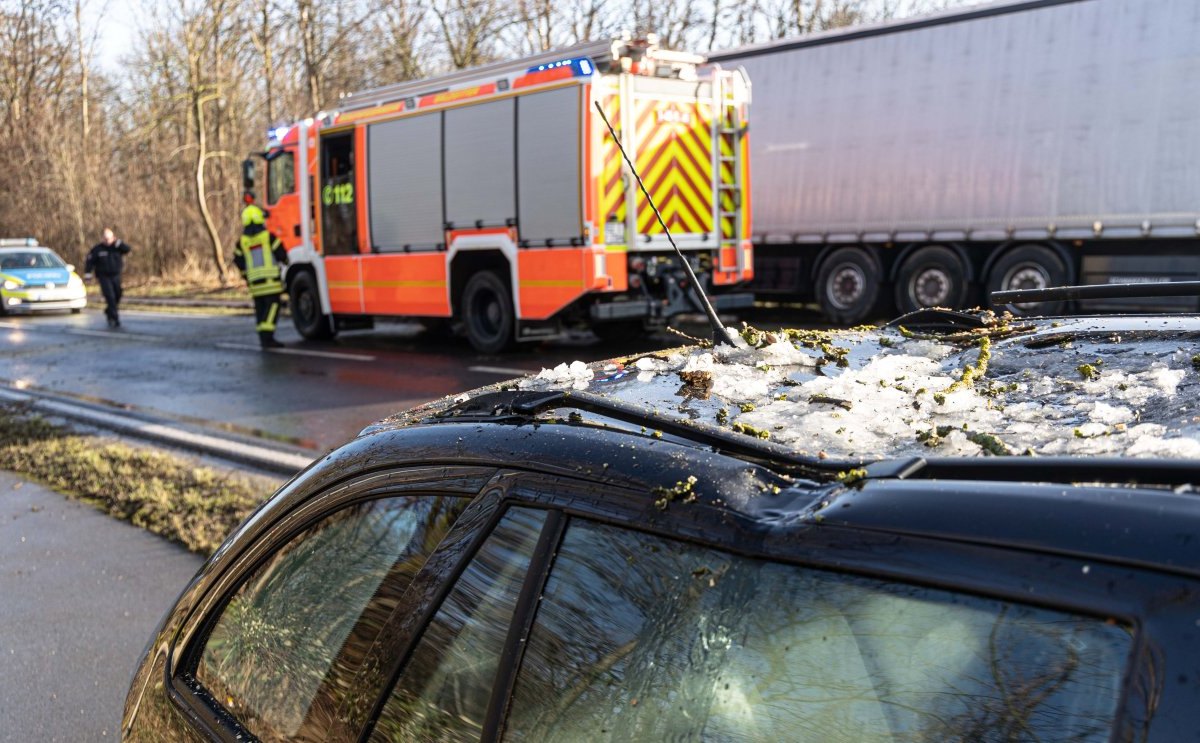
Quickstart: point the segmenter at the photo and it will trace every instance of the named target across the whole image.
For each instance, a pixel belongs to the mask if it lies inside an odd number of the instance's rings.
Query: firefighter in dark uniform
[[[104,228],[102,237],[102,241],[91,248],[85,260],[85,276],[90,278],[93,273],[100,285],[101,291],[106,303],[105,313],[109,327],[120,327],[118,307],[122,295],[121,276],[123,269],[123,256],[129,253],[131,249],[129,245],[116,237],[111,228]]]
[[[274,338],[274,334],[283,286],[281,282],[281,266],[288,263],[287,253],[281,242],[266,229],[264,210],[249,202],[242,212],[243,233],[235,249],[234,261],[246,281],[254,303],[258,334],[263,349],[277,348],[283,345]]]

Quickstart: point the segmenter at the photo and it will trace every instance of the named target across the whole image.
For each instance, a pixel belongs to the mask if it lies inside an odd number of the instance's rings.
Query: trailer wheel
[[[834,251],[822,263],[817,275],[817,298],[823,315],[831,322],[843,324],[854,324],[866,319],[875,308],[879,300],[881,271],[875,261],[865,250],[855,247],[844,247]]]
[[[301,271],[291,283],[289,290],[289,306],[294,327],[304,338],[312,340],[326,339],[334,335],[329,316],[322,313],[316,279],[314,275],[307,271]]]
[[[948,248],[937,246],[931,246],[918,249],[906,258],[897,275],[895,297],[899,311],[903,314],[930,307],[960,308],[964,303],[967,290],[966,270],[957,254]]]
[[[510,290],[503,278],[494,271],[484,270],[473,274],[466,283],[460,305],[460,316],[466,328],[467,337],[472,346],[481,353],[493,354],[506,350],[514,344],[516,319]]]
[[[1037,245],[1023,245],[1015,248],[1004,254],[990,269],[987,281],[989,300],[991,292],[1021,289],[1038,289],[1066,285],[1070,279],[1067,268],[1056,254],[1047,248]],[[1061,313],[1066,303],[1062,301],[1012,304],[1022,315],[1046,315]]]

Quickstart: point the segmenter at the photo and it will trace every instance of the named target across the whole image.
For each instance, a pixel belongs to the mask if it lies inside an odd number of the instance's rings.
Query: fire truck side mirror
[[[255,165],[254,161],[250,159],[242,160],[242,168],[243,190],[253,190],[255,185]]]

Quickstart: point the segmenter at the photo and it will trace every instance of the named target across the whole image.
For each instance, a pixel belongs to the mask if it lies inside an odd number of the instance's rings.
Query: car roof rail
[[[994,313],[987,311],[962,311],[943,308],[923,308],[902,315],[885,324],[884,328],[901,327],[912,330],[976,330],[990,327],[996,323]]]
[[[1176,282],[1151,282],[1085,285],[999,291],[990,294],[993,305],[1011,305],[1025,303],[1085,299],[1108,299],[1162,297],[1200,297],[1200,281],[1180,281]]]
[[[819,458],[795,451],[786,446],[698,421],[673,418],[644,407],[583,391],[520,391],[510,390],[480,395],[454,404],[433,416],[440,421],[478,422],[481,418],[493,422],[525,422],[542,413],[563,408],[594,413],[601,416],[655,430],[685,441],[711,446],[716,451],[758,463],[781,472],[824,480],[837,479],[847,483],[869,480],[900,479],[934,479],[993,480],[1008,482],[1093,483],[1178,487],[1198,485],[1200,477],[1192,460],[1144,458],[1041,456],[925,457],[915,455],[873,460]]]
[[[885,464],[881,461],[857,459],[844,460],[822,459],[795,451],[785,446],[702,422],[668,417],[649,408],[587,392],[568,390],[564,391],[509,391],[485,394],[451,406],[435,416],[440,420],[478,421],[481,417],[496,422],[511,420],[527,420],[539,414],[558,409],[589,412],[623,422],[654,429],[666,435],[709,446],[718,451],[762,463],[769,467],[789,473],[828,479],[837,473],[874,468],[869,474],[878,477],[895,477],[911,469],[908,459],[903,460],[904,464]]]

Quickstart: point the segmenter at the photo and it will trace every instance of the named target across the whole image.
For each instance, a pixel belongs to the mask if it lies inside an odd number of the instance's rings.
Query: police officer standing
[[[264,210],[249,202],[242,212],[243,233],[235,249],[234,261],[246,281],[255,306],[256,326],[263,349],[277,348],[283,345],[274,338],[275,322],[279,310],[282,287],[280,266],[288,263],[287,253],[281,242],[266,229]]]
[[[116,238],[111,228],[104,228],[102,235],[102,241],[91,248],[85,260],[85,276],[89,277],[94,273],[99,283],[106,304],[105,313],[110,328],[120,327],[118,307],[122,295],[121,276],[123,269],[123,256],[130,252],[131,247],[122,240]]]

